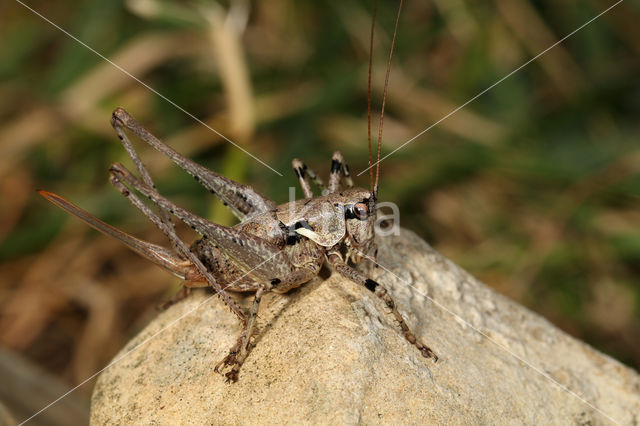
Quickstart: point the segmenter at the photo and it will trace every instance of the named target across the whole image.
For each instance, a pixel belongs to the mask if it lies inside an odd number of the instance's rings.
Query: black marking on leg
[[[336,173],[340,170],[341,166],[341,162],[340,161],[336,159],[332,159],[331,169],[331,173]]]
[[[367,279],[365,282],[365,287],[372,292],[375,292],[376,287],[380,286],[379,285],[378,283],[370,279]]]
[[[348,165],[346,164],[344,164],[344,173],[346,177],[350,176],[350,170]]]
[[[287,236],[286,243],[288,245],[293,245],[297,244],[300,240],[300,236],[297,234],[290,234]]]

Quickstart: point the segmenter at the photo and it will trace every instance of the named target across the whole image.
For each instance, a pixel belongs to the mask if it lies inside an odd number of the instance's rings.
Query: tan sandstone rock
[[[256,344],[241,370],[238,383],[230,384],[212,370],[215,364],[224,357],[240,332],[239,323],[219,299],[200,291],[161,314],[124,348],[115,360],[122,359],[102,373],[94,390],[91,413],[92,424],[330,424],[606,424],[614,421],[624,424],[640,424],[640,378],[637,373],[558,330],[546,320],[489,289],[406,230],[399,236],[380,240],[379,263],[389,270],[378,268],[374,278],[390,290],[415,333],[440,356],[438,363],[425,358],[401,336],[383,303],[365,289],[334,274],[328,279],[318,278],[286,295],[269,294],[263,298]]]

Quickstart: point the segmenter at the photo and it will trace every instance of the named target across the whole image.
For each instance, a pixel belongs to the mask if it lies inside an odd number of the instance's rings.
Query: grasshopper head
[[[344,201],[345,223],[346,231],[345,242],[347,250],[347,258],[349,258],[355,263],[360,261],[363,254],[368,255],[374,244],[374,228],[376,220],[376,201],[374,196],[371,191],[359,188],[354,188],[343,191]]]

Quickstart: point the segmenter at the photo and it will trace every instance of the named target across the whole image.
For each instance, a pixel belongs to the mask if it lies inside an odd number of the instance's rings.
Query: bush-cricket
[[[392,56],[402,4],[400,0],[387,68],[382,100],[377,146],[377,162],[373,162],[371,140],[371,61],[375,20],[374,12],[371,29],[368,93],[368,125],[370,189],[355,188],[348,166],[340,152],[336,151],[332,157],[330,175],[326,186],[316,173],[298,159],[293,159],[293,167],[304,193],[304,199],[277,205],[250,187],[230,180],[184,157],[158,139],[140,125],[123,108],[116,108],[112,115],[111,124],[136,168],[139,178],[118,162],[110,167],[110,181],[129,201],[146,215],[170,240],[172,249],[145,242],[105,223],[56,194],[40,191],[45,198],[100,231],[118,239],[143,256],[165,268],[185,281],[182,289],[169,303],[175,302],[188,295],[192,287],[211,287],[243,324],[242,332],[227,356],[215,366],[215,371],[225,372],[227,380],[233,382],[238,379],[239,371],[249,352],[251,340],[256,331],[256,321],[262,296],[267,292],[283,293],[306,283],[318,274],[325,261],[338,273],[371,291],[385,303],[392,313],[406,339],[419,350],[424,357],[438,359],[433,351],[421,342],[409,328],[386,289],[351,265],[375,253],[374,230],[376,222],[380,154],[385,103]],[[208,221],[176,205],[158,193],[151,178],[126,133],[132,133],[176,163],[231,209],[240,222],[236,226],[228,227]],[[203,237],[188,247],[176,234],[171,216],[176,216]],[[255,296],[250,311],[246,312],[227,294],[227,290],[234,292],[254,292]],[[158,210],[158,214],[141,200],[136,193],[143,194]],[[311,181],[323,190],[322,196],[314,197]],[[373,169],[376,165],[375,180]]]

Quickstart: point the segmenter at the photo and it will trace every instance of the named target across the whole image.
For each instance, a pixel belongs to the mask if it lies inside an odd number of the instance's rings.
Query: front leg
[[[294,171],[300,182],[301,187],[306,198],[308,199],[313,198],[313,194],[308,178],[310,178],[321,190],[323,196],[328,190],[321,179],[317,175],[313,170],[309,168],[300,160],[296,158],[292,160],[292,164]]]
[[[344,262],[338,250],[331,249],[326,252],[329,262],[335,270],[345,277],[363,286],[385,302],[386,306],[390,308],[402,331],[406,339],[417,348],[425,358],[433,358],[435,362],[439,359],[432,350],[417,339],[398,310],[395,302],[386,289],[373,280],[368,278],[359,271],[351,267]]]
[[[333,193],[339,191],[341,186],[341,181],[344,181],[346,187],[351,189],[354,185],[350,173],[349,168],[340,151],[334,151],[332,158],[331,169],[329,178],[328,189],[329,193]]]

